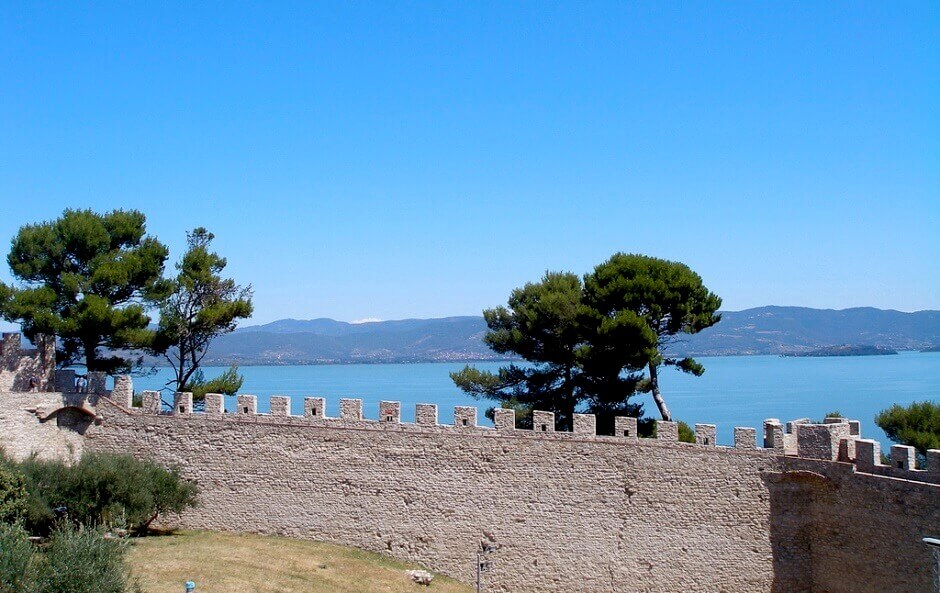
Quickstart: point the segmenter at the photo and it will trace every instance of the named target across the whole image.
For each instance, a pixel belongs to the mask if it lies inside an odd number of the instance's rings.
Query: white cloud
[[[383,321],[381,319],[372,317],[368,317],[370,318],[365,318],[354,320],[349,323],[353,324],[357,324],[372,323]]]

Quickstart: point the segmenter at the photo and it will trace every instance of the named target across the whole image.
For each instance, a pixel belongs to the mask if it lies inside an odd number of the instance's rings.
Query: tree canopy
[[[539,282],[529,283],[511,293],[507,305],[483,311],[489,330],[483,339],[496,353],[519,356],[526,361],[526,365],[511,364],[494,373],[479,370],[469,366],[451,376],[457,386],[474,396],[493,400],[516,410],[523,426],[528,420],[528,414],[535,409],[555,411],[558,427],[570,429],[574,413],[580,408],[621,410],[627,396],[633,393],[632,378],[620,376],[623,364],[618,366],[607,349],[587,343],[589,324],[594,321],[582,305],[582,281],[576,274],[548,272]],[[639,409],[629,407],[628,411],[638,415]],[[619,392],[621,397],[609,397]]]
[[[640,384],[640,391],[650,392],[664,420],[672,420],[672,416],[661,394],[658,377],[658,370],[663,364],[700,377],[705,368],[692,358],[670,356],[670,347],[680,340],[680,334],[695,334],[719,322],[722,317],[717,313],[722,300],[706,288],[700,276],[682,263],[642,255],[617,253],[585,277],[584,301],[587,307],[601,316],[605,322],[643,335],[644,341],[621,346],[635,349],[637,356],[643,359],[649,374],[648,379]]]
[[[58,363],[65,365],[83,362],[88,370],[112,372],[129,369],[132,359],[119,353],[141,348],[149,344],[152,336],[146,311],[168,295],[171,286],[162,276],[168,253],[167,247],[146,233],[146,216],[135,210],[115,210],[105,214],[69,209],[57,220],[23,226],[14,239],[7,260],[18,285],[0,284],[0,312],[6,320],[20,323],[23,333],[31,340],[38,334],[53,334],[59,337]]]
[[[921,456],[925,456],[928,449],[940,449],[940,403],[933,401],[913,402],[906,407],[896,404],[880,412],[875,418],[875,423],[885,432],[889,439],[896,443],[915,447]]]
[[[172,292],[160,307],[160,320],[150,349],[152,353],[164,356],[174,370],[175,390],[182,391],[198,370],[209,345],[214,338],[234,330],[238,320],[250,317],[253,311],[251,286],[241,287],[232,280],[221,276],[228,261],[210,249],[214,235],[200,226],[187,234],[187,250],[176,265],[177,275],[171,282]]]
[[[512,292],[506,305],[483,311],[488,328],[484,341],[497,353],[520,357],[526,364],[510,364],[493,373],[468,366],[451,376],[457,386],[475,397],[489,399],[516,410],[523,426],[532,409],[555,411],[558,427],[570,430],[575,412],[584,411],[598,415],[598,430],[608,432],[616,415],[642,416],[642,406],[629,401],[637,390],[651,391],[664,419],[672,419],[658,389],[657,370],[663,363],[699,375],[704,369],[691,358],[671,358],[665,352],[678,333],[695,333],[718,322],[720,299],[705,289],[700,277],[683,264],[637,255],[616,254],[582,279],[573,273],[547,272],[539,282],[528,284]],[[643,377],[643,370],[649,370],[651,376]]]

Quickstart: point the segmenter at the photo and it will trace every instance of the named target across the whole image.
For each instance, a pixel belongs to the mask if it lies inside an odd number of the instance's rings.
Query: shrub
[[[73,524],[89,526],[125,526],[131,530],[145,531],[155,518],[168,513],[179,513],[195,504],[198,491],[196,485],[183,479],[175,469],[166,469],[152,462],[138,460],[130,456],[99,453],[85,453],[77,464],[69,466],[57,461],[28,460],[20,466],[26,476],[31,499],[27,521],[28,526],[33,533],[45,534],[50,532],[58,516],[65,515]]]
[[[124,593],[133,589],[124,560],[127,545],[125,541],[106,538],[97,530],[79,526],[75,527],[65,523],[53,532],[48,547],[40,557],[36,593]]]
[[[11,524],[20,522],[26,518],[29,501],[29,496],[26,486],[26,480],[22,473],[11,463],[0,455],[0,523]]]
[[[678,426],[678,434],[680,442],[694,443],[696,442],[694,430],[687,423],[683,421],[679,421]]]
[[[0,524],[0,593],[30,593],[35,590],[34,574],[32,559],[34,551],[27,534],[20,525]]]

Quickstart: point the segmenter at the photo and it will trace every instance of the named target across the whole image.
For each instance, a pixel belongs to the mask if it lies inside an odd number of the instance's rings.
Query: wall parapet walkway
[[[415,405],[414,422],[402,422],[400,401],[379,401],[376,420],[365,418],[362,398],[342,398],[339,402],[340,416],[332,417],[326,414],[327,399],[322,397],[303,397],[303,414],[293,414],[291,396],[271,396],[269,413],[258,412],[258,396],[247,394],[236,395],[234,411],[226,410],[224,394],[206,394],[203,412],[194,409],[192,393],[174,393],[169,408],[159,391],[142,391],[140,408],[132,408],[133,391],[130,376],[115,377],[115,394],[110,398],[126,409],[143,413],[182,417],[203,415],[224,420],[289,422],[297,426],[305,425],[374,430],[434,431],[442,433],[511,436],[551,439],[587,439],[605,442],[639,442],[729,450],[853,464],[856,471],[882,476],[940,484],[940,450],[928,450],[925,468],[917,468],[913,448],[894,444],[891,449],[891,464],[882,463],[879,443],[861,437],[861,424],[858,420],[830,417],[818,424],[804,418],[783,423],[773,417],[764,421],[762,444],[757,441],[758,430],[750,427],[734,427],[734,444],[730,447],[717,444],[717,426],[713,424],[694,424],[694,443],[679,441],[678,422],[656,421],[655,437],[639,438],[636,417],[615,417],[613,435],[597,435],[595,415],[575,414],[572,432],[556,430],[554,412],[533,411],[531,428],[519,428],[514,410],[495,408],[493,428],[478,424],[478,408],[471,406],[454,406],[450,422],[440,423],[437,404],[419,403]]]

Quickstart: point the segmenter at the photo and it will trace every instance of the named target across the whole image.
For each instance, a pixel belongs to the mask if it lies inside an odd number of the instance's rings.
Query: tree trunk
[[[182,392],[185,387],[185,379],[184,375],[185,369],[185,357],[183,351],[183,347],[181,343],[178,347],[180,351],[178,369],[176,369],[177,380],[176,383],[177,383],[175,391],[178,392]]]
[[[672,416],[659,390],[657,368],[655,364],[650,364],[649,367],[650,375],[651,391],[654,402],[655,402],[664,421],[672,421]]]
[[[569,432],[573,432],[574,428],[574,422],[573,418],[576,406],[576,402],[574,396],[574,387],[572,375],[572,366],[566,366],[566,395],[567,395],[564,412],[567,417],[564,428]]]
[[[96,345],[87,342],[83,342],[83,346],[85,357],[86,374],[92,371],[98,370],[97,367]]]

